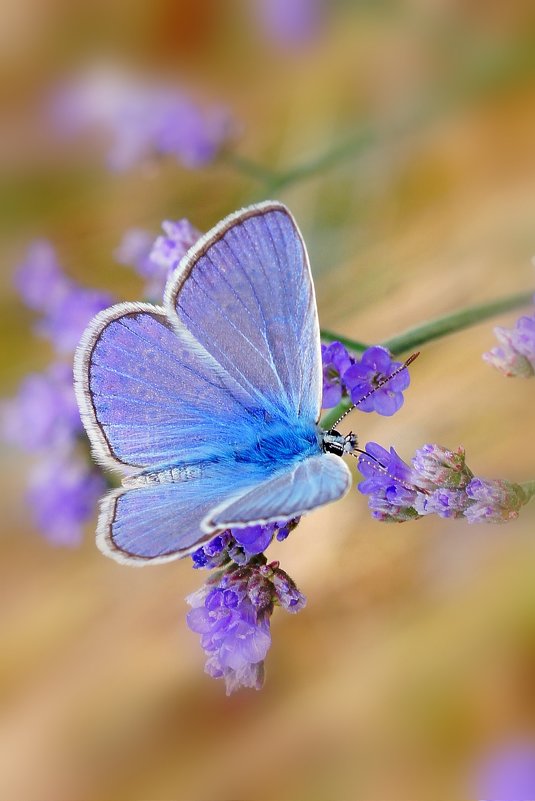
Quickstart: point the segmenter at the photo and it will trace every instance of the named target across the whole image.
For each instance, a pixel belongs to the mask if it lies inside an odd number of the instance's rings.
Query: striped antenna
[[[361,403],[368,398],[377,390],[386,384],[403,370],[407,368],[420,354],[419,350],[410,355],[394,372],[380,380],[375,387],[374,387],[355,403],[350,405],[346,411],[341,415],[331,428],[331,430],[336,429],[340,422],[355,408]]]

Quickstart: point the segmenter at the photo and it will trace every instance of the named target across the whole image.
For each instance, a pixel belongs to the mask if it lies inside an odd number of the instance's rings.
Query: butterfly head
[[[343,435],[334,428],[322,433],[322,448],[324,452],[330,453],[341,456],[348,454],[352,454],[356,449],[358,444],[357,435],[351,432],[347,435]]]

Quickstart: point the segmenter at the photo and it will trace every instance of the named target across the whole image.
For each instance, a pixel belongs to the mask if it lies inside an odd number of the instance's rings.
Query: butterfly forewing
[[[321,403],[321,360],[316,303],[305,246],[293,218],[285,207],[276,203],[265,203],[237,213],[221,223],[189,252],[166,289],[166,303],[170,316],[176,313],[179,319],[239,384],[255,394],[260,402],[314,421],[318,419]]]

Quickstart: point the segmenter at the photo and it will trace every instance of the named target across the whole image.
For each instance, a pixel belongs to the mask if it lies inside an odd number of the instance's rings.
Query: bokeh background
[[[132,300],[140,297],[141,281],[111,257],[127,227],[141,226],[157,234],[162,219],[186,217],[204,231],[233,209],[271,195],[290,205],[309,245],[323,327],[370,342],[380,341],[420,321],[533,286],[535,153],[535,8],[526,2],[432,0],[331,2],[319,24],[300,35],[277,32],[259,21],[255,2],[204,0],[68,3],[58,0],[3,0],[0,33],[1,96],[0,394],[10,397],[27,371],[42,369],[51,357],[47,345],[29,333],[32,319],[12,288],[12,273],[33,237],[50,237],[72,277]],[[275,612],[265,689],[225,697],[223,686],[205,676],[198,638],[186,628],[184,596],[204,580],[187,561],[135,571],[108,561],[95,549],[92,524],[80,548],[54,548],[35,530],[23,495],[30,460],[12,448],[2,447],[0,796],[21,801],[78,801],[119,798],[135,801],[240,801],[472,797],[478,762],[496,748],[533,737],[535,722],[535,547],[532,507],[509,526],[478,526],[433,518],[391,527],[370,521],[364,498],[354,491],[341,502],[310,515],[289,539],[270,550],[308,596],[308,607],[296,617]],[[352,422],[362,439],[393,445],[406,460],[425,442],[465,446],[474,473],[520,481],[535,478],[532,382],[503,378],[480,359],[494,343],[490,322],[424,347],[402,410],[391,419],[354,413]],[[202,169],[187,170],[171,158],[140,165],[118,176],[105,169],[101,142],[56,140],[40,121],[43,99],[60,80],[102,58],[142,74],[164,78],[230,108],[238,125],[225,154]],[[512,324],[513,314],[495,321]]]

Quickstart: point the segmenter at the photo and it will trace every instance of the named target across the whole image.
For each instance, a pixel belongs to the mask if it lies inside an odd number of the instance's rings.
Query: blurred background
[[[61,0],[3,0],[0,29],[2,124],[0,156],[0,394],[12,398],[27,373],[43,370],[53,357],[50,345],[30,331],[36,316],[23,306],[13,285],[13,274],[35,237],[49,238],[70,278],[123,299],[140,299],[144,289],[139,276],[112,256],[127,229],[137,227],[158,235],[162,220],[186,217],[202,231],[241,205],[271,197],[288,203],[303,231],[315,275],[321,324],[346,336],[376,343],[431,317],[533,287],[535,151],[535,9],[532,2],[434,0],[315,2],[183,0],[65,2]],[[39,534],[24,492],[33,457],[5,444],[2,449],[0,796],[22,801],[124,799],[239,801],[477,797],[480,766],[499,752],[533,740],[535,724],[535,553],[533,507],[508,526],[477,526],[432,517],[399,526],[373,522],[358,492],[307,517],[288,540],[269,549],[308,597],[308,607],[296,617],[275,611],[265,688],[225,697],[223,685],[206,677],[197,637],[186,627],[184,597],[205,579],[186,561],[136,571],[107,560],[94,548],[94,515],[77,547],[58,547]],[[490,322],[424,347],[402,410],[391,419],[355,413],[352,422],[361,439],[394,446],[406,461],[425,442],[466,446],[468,465],[480,476],[533,480],[533,382],[504,378],[480,359],[495,342]],[[57,124],[57,91],[96,67],[133,76],[132,80],[176,86],[225,120],[219,153],[200,158],[145,154],[111,167],[107,134]],[[511,326],[514,314],[495,320]]]

